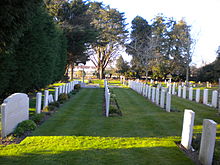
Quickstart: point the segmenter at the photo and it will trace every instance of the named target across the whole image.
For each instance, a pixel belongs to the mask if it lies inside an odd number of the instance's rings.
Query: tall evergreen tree
[[[97,42],[93,43],[91,46],[91,54],[90,58],[93,63],[96,67],[98,72],[98,75],[100,79],[104,78],[104,73],[105,69],[109,63],[117,57],[118,53],[123,45],[125,40],[127,36],[126,24],[125,22],[124,13],[122,13],[115,9],[108,7],[110,6],[105,6],[101,3],[96,2],[92,3],[91,2],[90,10],[91,16],[92,14],[93,19],[92,23],[99,33],[98,37],[97,38]]]

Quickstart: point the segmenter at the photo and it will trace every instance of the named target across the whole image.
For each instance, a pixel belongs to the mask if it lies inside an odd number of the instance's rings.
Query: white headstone
[[[50,103],[54,102],[53,95],[51,93],[48,98],[48,102]]]
[[[194,112],[191,110],[185,110],[184,113],[183,126],[181,139],[181,143],[186,149],[190,149],[191,147],[192,138],[193,134],[193,128],[194,124],[195,112]]]
[[[149,86],[147,85],[146,84],[145,93],[145,97],[148,97],[148,90]]]
[[[217,103],[218,95],[218,91],[214,90],[213,92],[212,90],[212,106],[215,108],[217,108]]]
[[[196,102],[199,103],[200,101],[200,89],[198,89],[200,88],[196,89]]]
[[[44,104],[43,108],[47,107],[48,106],[48,102],[49,92],[50,91],[46,90],[44,92]]]
[[[186,98],[186,86],[183,87],[183,92],[182,96],[185,100]]]
[[[164,108],[165,98],[165,91],[163,90],[161,90],[160,104],[160,107],[163,108]]]
[[[2,137],[4,137],[13,132],[17,125],[19,123],[25,120],[28,120],[29,118],[29,99],[27,95],[23,93],[15,93],[4,100],[3,104],[1,106],[1,110],[2,120],[1,118],[2,126]]]
[[[157,87],[156,92],[156,104],[159,105],[159,99],[160,95],[160,91]]]
[[[206,104],[207,106],[208,102],[208,89],[204,89],[203,96],[203,104]]]
[[[191,100],[192,102],[193,98],[193,88],[191,86],[189,89],[189,100]]]
[[[61,85],[60,87],[59,85],[59,96],[61,94],[63,90]]]
[[[110,103],[110,93],[107,94],[106,103],[106,117],[110,116],[109,115],[109,111]]]
[[[150,101],[151,97],[151,86],[149,86],[148,89],[148,98]]]
[[[175,95],[177,93],[175,91],[176,85],[177,84],[173,83],[172,90],[172,95]]]
[[[166,96],[166,111],[169,112],[170,112],[171,106],[171,94],[168,92]]]
[[[200,145],[199,158],[200,162],[204,165],[212,165],[213,156],[215,144],[216,136],[216,131],[217,123],[212,120],[206,119],[204,119],[203,122],[203,127],[201,141]]]
[[[181,86],[179,84],[178,89],[178,97],[181,97]]]
[[[157,88],[153,87],[152,88],[152,102],[155,102],[155,89]]]
[[[36,113],[39,114],[41,113],[41,109],[42,99],[42,93],[40,92],[38,92],[36,96]]]
[[[55,96],[54,100],[57,101],[58,101],[58,92],[59,88],[57,87],[55,87]]]

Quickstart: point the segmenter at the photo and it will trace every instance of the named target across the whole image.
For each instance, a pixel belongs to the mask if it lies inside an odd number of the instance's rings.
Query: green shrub
[[[35,130],[37,126],[36,123],[32,120],[27,120],[23,121],[17,125],[16,129],[14,131],[14,135],[17,136],[21,136],[25,134],[26,132]]]
[[[57,101],[55,102],[49,103],[49,105],[52,105],[58,108],[60,105],[61,104]]]
[[[81,86],[80,84],[76,84],[75,86],[74,84],[74,90],[78,90],[82,87]]]
[[[200,146],[201,138],[201,134],[195,134],[193,137],[192,142],[192,146],[197,152],[199,150]]]
[[[39,114],[35,114],[31,117],[31,121],[32,120],[37,124],[38,124],[42,121],[45,116],[45,114],[43,113]]]
[[[64,93],[63,93],[59,95],[58,98],[59,103],[63,104],[61,103],[64,103],[67,99],[68,101],[68,95]]]

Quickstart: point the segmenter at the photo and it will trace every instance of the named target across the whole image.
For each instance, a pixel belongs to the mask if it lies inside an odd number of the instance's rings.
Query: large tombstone
[[[218,95],[218,91],[214,90],[213,92],[212,90],[212,106],[215,108],[217,108],[217,103]]]
[[[182,98],[186,99],[186,85],[185,87],[184,85],[183,90]]]
[[[179,84],[178,89],[178,97],[181,97],[181,88],[182,88]]]
[[[189,89],[189,100],[191,100],[192,102],[193,98],[193,88],[191,86]]]
[[[160,104],[160,107],[163,108],[164,108],[165,100],[165,91],[163,90],[161,90]]]
[[[203,122],[203,127],[201,141],[200,145],[199,158],[200,162],[204,165],[212,165],[213,156],[215,144],[216,136],[216,131],[217,123],[212,120],[206,119],[204,119]]]
[[[4,137],[13,132],[17,125],[19,123],[25,120],[28,120],[29,118],[29,99],[27,95],[23,93],[15,93],[4,100],[2,106],[1,104],[1,109],[2,121],[1,119],[2,125],[2,137]]]
[[[184,113],[183,126],[181,139],[181,143],[186,149],[190,149],[191,147],[192,138],[193,134],[193,128],[194,124],[195,112],[194,112],[191,110],[185,110]]]
[[[41,110],[42,98],[42,93],[40,92],[38,92],[36,96],[36,113],[39,114],[40,114]]]
[[[208,89],[204,89],[203,94],[203,104],[206,104],[207,106],[208,102]]]
[[[166,96],[166,111],[169,112],[170,112],[171,108],[171,93],[168,92]]]
[[[198,89],[200,88],[196,89],[196,102],[199,103],[200,101],[200,89]]]

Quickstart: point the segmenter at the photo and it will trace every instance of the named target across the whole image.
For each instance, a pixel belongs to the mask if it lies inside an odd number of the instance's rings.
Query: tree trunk
[[[75,66],[71,65],[71,81],[73,79],[74,67]]]
[[[148,80],[148,70],[147,69],[145,70],[146,74],[146,84]]]
[[[102,67],[100,67],[99,72],[99,79],[103,79],[103,73],[104,71]]]
[[[186,86],[189,86],[189,82],[188,84],[189,80],[189,66],[187,64],[186,71]]]

